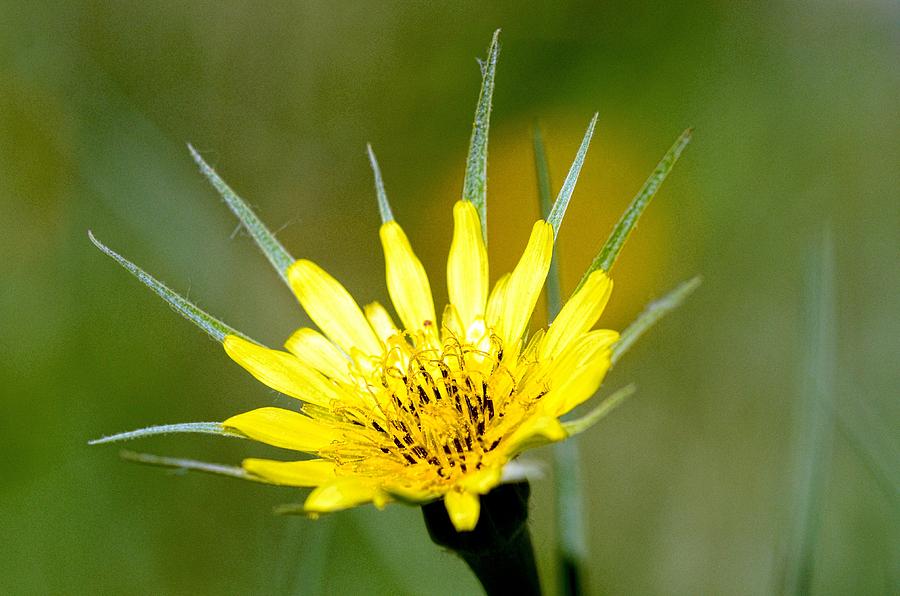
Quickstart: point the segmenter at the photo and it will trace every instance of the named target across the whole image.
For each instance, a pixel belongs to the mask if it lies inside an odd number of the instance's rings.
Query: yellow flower
[[[389,294],[402,326],[397,326],[385,308],[376,302],[361,308],[340,283],[314,263],[301,259],[288,268],[288,280],[301,305],[323,333],[307,328],[298,329],[285,343],[286,351],[272,350],[232,334],[223,339],[229,356],[267,386],[301,401],[302,412],[266,407],[226,419],[224,426],[264,443],[313,454],[315,459],[292,462],[246,459],[242,466],[250,473],[277,484],[315,488],[304,503],[308,513],[329,512],[369,502],[379,506],[395,499],[423,503],[443,496],[450,517],[458,531],[473,529],[479,517],[479,498],[503,480],[504,466],[528,447],[567,438],[559,418],[595,393],[610,365],[611,347],[619,337],[615,331],[591,330],[609,299],[612,283],[604,271],[594,271],[547,330],[527,336],[527,327],[547,274],[553,248],[553,229],[549,223],[537,221],[518,265],[489,291],[487,255],[478,214],[472,203],[460,200],[453,208],[454,232],[447,265],[449,301],[439,321],[425,270],[400,226],[391,219],[380,228]]]
[[[694,279],[651,307],[620,336],[616,331],[593,329],[610,297],[613,283],[607,274],[633,227],[691,137],[688,131],[680,137],[634,199],[572,295],[547,329],[528,334],[528,325],[551,264],[554,241],[579,174],[596,121],[594,116],[547,220],[536,221],[518,264],[490,288],[485,228],[487,133],[498,45],[496,32],[485,66],[465,176],[463,198],[453,206],[454,231],[447,264],[448,304],[438,315],[427,274],[388,205],[378,166],[370,149],[382,221],[380,236],[384,251],[388,291],[400,324],[378,302],[361,307],[340,283],[313,262],[293,259],[250,209],[191,148],[194,158],[288,285],[319,331],[303,327],[291,335],[281,350],[269,349],[207,314],[89,234],[93,242],[221,344],[230,357],[268,387],[299,400],[298,409],[263,407],[222,421],[166,425],[104,437],[93,444],[174,432],[198,432],[236,436],[315,456],[295,461],[248,459],[238,468],[200,462],[136,455],[138,461],[195,469],[280,485],[313,488],[302,508],[312,516],[372,502],[379,508],[392,501],[423,503],[443,499],[451,522],[459,532],[474,529],[480,516],[480,497],[505,480],[522,479],[510,464],[523,450],[564,439],[592,425],[629,392],[619,391],[583,418],[562,422],[560,418],[595,394],[612,362],[652,323],[677,305],[698,283]]]

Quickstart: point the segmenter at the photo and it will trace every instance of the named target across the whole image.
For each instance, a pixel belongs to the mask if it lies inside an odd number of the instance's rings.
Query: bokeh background
[[[474,57],[483,55],[494,27],[503,29],[490,148],[489,217],[493,278],[512,267],[538,210],[530,131],[538,118],[558,186],[593,111],[601,120],[560,239],[564,288],[570,291],[635,191],[682,129],[694,126],[695,137],[614,269],[616,291],[603,325],[619,329],[678,281],[702,273],[705,283],[687,304],[645,337],[610,375],[603,393],[635,381],[639,393],[581,439],[590,555],[587,583],[595,594],[765,594],[794,591],[792,577],[817,594],[896,594],[900,587],[898,336],[900,186],[900,8],[891,0],[734,2],[371,3],[5,2],[0,6],[0,475],[0,592],[7,594],[394,594],[478,593],[478,586],[461,563],[430,544],[416,508],[358,509],[315,522],[271,515],[274,505],[301,500],[299,492],[195,474],[179,474],[120,462],[116,446],[87,447],[89,438],[157,423],[222,419],[238,411],[287,400],[258,385],[205,337],[89,244],[87,229],[236,327],[275,346],[308,320],[192,163],[184,144],[191,142],[258,211],[292,252],[319,261],[364,301],[386,299],[375,199],[364,147],[374,143],[395,211],[431,274],[436,296],[446,295],[442,273],[480,79]],[[217,437],[176,436],[127,445],[141,451],[227,463],[277,451]],[[555,591],[552,473],[534,485],[533,530],[546,589]]]

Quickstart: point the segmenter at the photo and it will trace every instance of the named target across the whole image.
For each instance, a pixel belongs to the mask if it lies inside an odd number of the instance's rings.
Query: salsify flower
[[[227,355],[268,387],[298,400],[296,409],[264,407],[232,416],[221,423],[191,423],[152,427],[99,439],[101,443],[167,432],[205,432],[242,437],[309,455],[291,460],[246,459],[240,468],[146,456],[139,460],[215,472],[280,485],[312,488],[301,509],[312,516],[372,502],[379,508],[392,501],[422,504],[442,500],[455,531],[470,532],[478,524],[481,498],[504,481],[522,479],[515,460],[524,450],[564,439],[592,425],[628,392],[620,391],[583,417],[568,420],[563,417],[595,394],[614,360],[656,319],[677,304],[697,283],[689,282],[646,311],[621,337],[617,331],[595,328],[614,286],[608,273],[630,231],[689,140],[687,132],[675,143],[630,206],[569,299],[548,327],[529,333],[528,326],[551,265],[555,240],[597,121],[593,118],[556,200],[544,219],[535,222],[517,265],[491,286],[485,226],[487,137],[498,45],[495,35],[483,72],[462,197],[452,208],[453,234],[446,266],[448,300],[434,300],[429,277],[389,205],[378,165],[369,147],[382,223],[379,233],[385,258],[387,288],[397,319],[377,301],[361,307],[340,282],[310,260],[294,259],[248,207],[191,148],[194,158],[280,274],[317,328],[301,328],[289,336],[282,349],[272,349],[252,340],[204,312],[92,237],[93,242],[222,344]]]
[[[537,221],[518,265],[488,290],[488,261],[477,211],[471,202],[459,201],[454,207],[454,233],[446,270],[450,301],[438,320],[428,278],[400,225],[389,219],[379,230],[386,260],[387,287],[402,326],[398,327],[384,307],[375,302],[361,309],[340,283],[311,261],[299,260],[287,270],[288,280],[301,305],[325,335],[303,327],[285,342],[286,351],[271,350],[235,335],[225,336],[224,347],[228,355],[266,385],[303,401],[303,413],[277,408],[263,408],[232,417],[223,426],[263,442],[317,455],[316,459],[288,463],[259,459],[244,460],[243,468],[250,473],[279,484],[317,487],[305,501],[306,512],[328,512],[371,501],[380,506],[395,497],[422,503],[442,496],[456,530],[472,530],[479,516],[479,497],[501,482],[504,466],[528,446],[567,437],[558,418],[595,393],[610,365],[611,347],[620,335],[612,330],[591,330],[611,294],[612,283],[604,271],[594,271],[546,332],[523,337],[550,265],[554,229],[544,221]]]

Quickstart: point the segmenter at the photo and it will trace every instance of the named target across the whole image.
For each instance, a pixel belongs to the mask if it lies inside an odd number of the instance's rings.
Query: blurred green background
[[[374,143],[396,213],[430,272],[436,296],[445,297],[444,265],[480,78],[474,58],[483,55],[494,27],[503,28],[491,138],[489,200],[493,278],[512,267],[538,210],[529,129],[539,117],[558,186],[593,111],[600,110],[599,127],[559,241],[565,289],[571,290],[623,208],[682,128],[694,126],[694,139],[613,271],[617,288],[603,326],[620,328],[675,283],[700,272],[705,285],[640,343],[609,376],[604,393],[634,381],[639,393],[580,440],[584,457],[591,559],[587,579],[592,592],[616,594],[765,594],[782,592],[800,568],[816,594],[888,594],[900,590],[898,339],[900,187],[900,10],[894,1],[824,2],[391,3],[2,2],[0,8],[0,386],[3,395],[0,422],[0,592],[8,594],[478,593],[464,565],[428,542],[418,509],[354,510],[315,522],[271,515],[272,506],[302,499],[296,491],[122,463],[114,446],[86,447],[89,438],[157,423],[214,420],[269,403],[291,403],[254,382],[216,346],[88,243],[87,229],[229,323],[275,346],[308,320],[192,163],[184,144],[191,141],[278,233],[289,250],[322,263],[363,301],[386,300],[375,199],[364,147]],[[276,450],[215,437],[175,436],[127,445],[142,451],[228,463]],[[545,585],[554,591],[552,476],[534,484],[533,529]],[[830,227],[834,275],[816,247]]]

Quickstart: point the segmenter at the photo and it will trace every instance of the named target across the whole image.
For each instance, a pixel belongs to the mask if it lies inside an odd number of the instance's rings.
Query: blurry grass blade
[[[194,423],[183,423],[155,426],[119,433],[89,441],[88,445],[95,445],[136,439],[156,435],[183,433],[210,434],[242,438],[246,438],[244,435],[233,430],[227,429],[219,422],[196,422]]]
[[[557,239],[560,227],[568,205],[575,188],[598,118],[598,113],[595,113],[589,124],[575,158],[566,177],[555,202],[550,212],[547,216],[547,222],[554,228],[554,241]]]
[[[584,275],[576,290],[581,286],[592,272],[600,269],[609,272],[629,235],[636,226],[640,217],[677,161],[682,152],[691,139],[692,130],[688,129],[678,138],[674,144],[664,156],[652,174],[646,181],[614,228],[610,236]]]
[[[124,450],[119,453],[121,458],[127,461],[149,465],[185,471],[197,471],[241,479],[267,483],[264,479],[247,473],[243,468],[188,459],[172,458]]]
[[[550,173],[542,138],[539,127],[535,124],[533,130],[533,138],[534,156],[542,218],[547,218],[552,208]],[[547,302],[548,318],[548,324],[554,320],[561,307],[561,283],[558,262],[558,251],[554,249],[548,274],[545,285]]]
[[[830,233],[826,233],[810,264],[806,292],[804,345],[805,361],[802,372],[802,384],[795,415],[794,462],[791,477],[793,499],[787,547],[784,555],[781,594],[811,594],[816,546],[824,508],[825,486],[830,459],[830,443],[833,432],[835,403],[834,376],[836,361],[836,337],[833,258],[833,247]]]
[[[324,519],[314,524],[295,524],[285,527],[285,533],[270,552],[275,558],[273,566],[281,580],[277,583],[282,587],[276,593],[298,596],[314,594],[325,594],[332,578],[327,574],[335,531],[335,524]]]
[[[613,346],[612,355],[612,363],[615,364],[622,355],[640,338],[643,333],[667,314],[679,306],[700,284],[702,280],[699,275],[689,280],[683,282],[664,296],[650,303],[644,310],[622,333],[617,343]]]
[[[240,220],[269,261],[286,283],[288,283],[286,271],[295,260],[256,215],[243,199],[238,196],[203,159],[190,143],[188,147],[193,158],[203,174],[211,183],[220,194],[236,217]]]
[[[383,181],[381,171],[374,153],[372,149],[371,144],[367,144],[367,152],[373,173],[380,215],[383,223],[395,220],[394,219],[388,200]]]
[[[894,436],[885,423],[885,418],[877,415],[869,409],[865,401],[861,399],[843,401],[838,414],[838,428],[863,461],[888,498],[892,500],[897,511],[900,511],[900,468],[896,465],[900,460],[900,453]]]
[[[475,114],[466,166],[462,198],[473,203],[479,214],[485,239],[487,239],[487,226],[486,211],[488,136],[496,66],[499,49],[499,39],[500,29],[494,32],[488,52],[487,60],[481,63],[482,75],[482,83]]]
[[[303,504],[297,503],[291,503],[289,504],[284,504],[276,506],[273,511],[277,515],[298,515],[308,517],[317,517],[323,514],[317,513],[312,514],[306,510]]]
[[[232,335],[245,336],[224,323],[208,314],[192,303],[178,294],[134,264],[103,244],[89,231],[89,237],[96,247],[116,261],[139,280],[167,302],[177,311],[200,328],[217,341],[222,342],[225,336]]]
[[[629,385],[618,390],[604,400],[592,410],[585,415],[570,421],[563,422],[563,427],[570,436],[580,434],[598,422],[612,411],[628,397],[635,393],[636,390],[634,385]]]
[[[548,217],[552,207],[552,196],[551,183],[549,169],[541,132],[537,123],[535,123],[533,129],[533,146],[539,197],[542,217]]]

